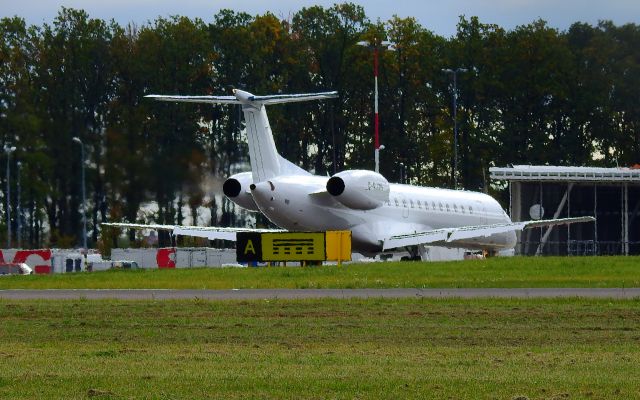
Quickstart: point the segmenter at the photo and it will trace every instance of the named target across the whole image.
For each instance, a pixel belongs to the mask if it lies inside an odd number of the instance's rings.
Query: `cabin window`
[[[443,206],[441,202],[437,203],[439,204],[439,207],[440,211],[444,211]]]
[[[450,208],[448,202],[446,205],[446,211],[449,212],[450,212]]]
[[[457,213],[458,212],[457,207],[456,203],[455,205],[454,203],[453,208],[454,212]]]
[[[470,205],[469,207],[469,213],[472,214],[473,214],[473,209]]]
[[[421,201],[419,200],[417,200],[417,204],[418,208],[421,208]]]
[[[462,213],[465,214],[465,210],[464,205],[461,205],[460,208]]]
[[[406,199],[402,199],[403,207],[406,208],[407,206],[407,204]]]
[[[410,204],[411,208],[414,208],[414,203],[412,199],[410,199]]]
[[[431,205],[432,203],[432,208],[435,212],[436,209],[436,205],[435,202],[432,201]]]
[[[397,198],[394,198],[395,203],[396,207],[399,207],[399,203]]]

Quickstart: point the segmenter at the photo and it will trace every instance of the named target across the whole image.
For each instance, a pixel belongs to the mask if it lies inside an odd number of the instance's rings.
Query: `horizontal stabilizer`
[[[100,225],[111,227],[130,229],[153,230],[158,230],[171,231],[172,235],[199,237],[206,238],[210,240],[214,240],[218,239],[236,241],[236,233],[241,232],[256,232],[260,233],[271,232],[283,232],[283,230],[273,229],[232,228],[216,227],[192,226],[169,225],[147,224],[118,223],[103,223]]]
[[[144,97],[146,98],[153,99],[158,101],[173,102],[205,103],[216,104],[240,104],[240,101],[234,96],[192,96],[170,95],[148,95]]]
[[[312,93],[302,94],[276,95],[258,96],[254,96],[249,100],[259,102],[266,105],[274,104],[309,101],[312,100],[316,100],[336,98],[338,97],[338,91],[333,91],[329,92]]]
[[[307,101],[314,100],[329,99],[338,97],[337,91],[315,93],[297,94],[283,94],[259,96],[240,90],[234,89],[234,96],[206,96],[202,95],[198,96],[184,95],[148,95],[144,97],[158,101],[173,102],[203,103],[214,104],[259,104],[266,105]]]

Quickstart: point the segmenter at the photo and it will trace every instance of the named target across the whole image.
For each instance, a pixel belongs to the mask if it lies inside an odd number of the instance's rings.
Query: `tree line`
[[[91,17],[83,10],[62,8],[52,24],[28,25],[20,16],[0,19],[0,146],[17,147],[14,153],[1,152],[2,216],[0,240],[7,240],[7,164],[10,168],[13,239],[20,218],[23,247],[79,245],[82,231],[81,148],[85,154],[89,243],[98,241],[100,222],[117,221],[193,224],[203,206],[212,212],[203,224],[245,225],[247,217],[219,194],[223,179],[247,166],[248,156],[239,107],[159,103],[143,98],[148,94],[229,94],[232,86],[258,94],[293,93],[338,90],[338,99],[270,107],[269,115],[279,152],[304,168],[323,175],[350,168],[373,168],[373,53],[356,42],[394,42],[395,51],[381,50],[379,60],[381,159],[380,172],[391,181],[399,181],[401,173],[412,184],[451,187],[453,180],[453,78],[442,69],[466,68],[457,77],[457,113],[459,161],[458,182],[466,189],[502,192],[488,183],[488,167],[515,164],[630,166],[640,161],[640,27],[635,24],[617,26],[605,20],[595,26],[578,22],[562,32],[539,20],[510,30],[461,16],[454,37],[438,36],[412,18],[371,21],[362,7],[347,2],[329,7],[306,7],[287,18],[222,10],[207,21],[177,16],[127,26]],[[18,172],[21,180],[19,211],[16,202]]]

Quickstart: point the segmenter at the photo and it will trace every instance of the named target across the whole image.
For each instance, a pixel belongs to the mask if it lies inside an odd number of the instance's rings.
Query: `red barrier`
[[[35,270],[33,272],[40,274],[47,274],[51,272],[51,259],[52,253],[50,249],[36,249],[34,250],[17,250],[14,255],[11,263],[25,263]],[[0,263],[6,263],[5,256],[2,250],[0,250]],[[4,252],[8,252],[5,249]]]
[[[158,268],[176,268],[176,252],[175,248],[163,248],[157,250],[156,260]]]

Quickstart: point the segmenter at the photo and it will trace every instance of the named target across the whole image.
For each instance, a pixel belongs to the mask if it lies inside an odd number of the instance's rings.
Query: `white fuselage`
[[[146,96],[163,101],[218,104],[240,104],[244,112],[251,171],[233,175],[226,180],[223,189],[226,196],[240,206],[253,211],[259,211],[279,227],[294,231],[352,230],[353,249],[364,254],[371,254],[390,249],[408,247],[419,252],[429,245],[487,250],[496,253],[502,250],[515,248],[517,231],[529,227],[593,221],[590,217],[569,218],[557,220],[512,222],[494,198],[483,193],[393,184],[377,172],[364,170],[349,170],[340,172],[330,177],[315,176],[282,157],[277,151],[265,107],[267,105],[336,98],[338,93],[330,92],[257,96],[245,91],[234,89],[233,96],[200,96],[154,95]],[[232,228],[203,229],[177,226],[170,226],[175,234],[186,234],[214,239],[228,239],[240,230]]]
[[[410,232],[420,232],[435,229],[511,222],[509,217],[492,197],[478,192],[462,191],[397,184],[390,184],[389,201],[377,208],[365,211],[347,208],[326,192],[327,177],[308,175],[281,175],[257,184],[252,192],[253,199],[261,212],[275,224],[284,229],[302,231],[341,230],[352,230],[354,250],[366,253],[374,253],[382,250],[382,244],[379,238]],[[514,231],[483,237],[469,239],[463,243],[457,242],[455,247],[497,250],[515,247],[516,237]]]

